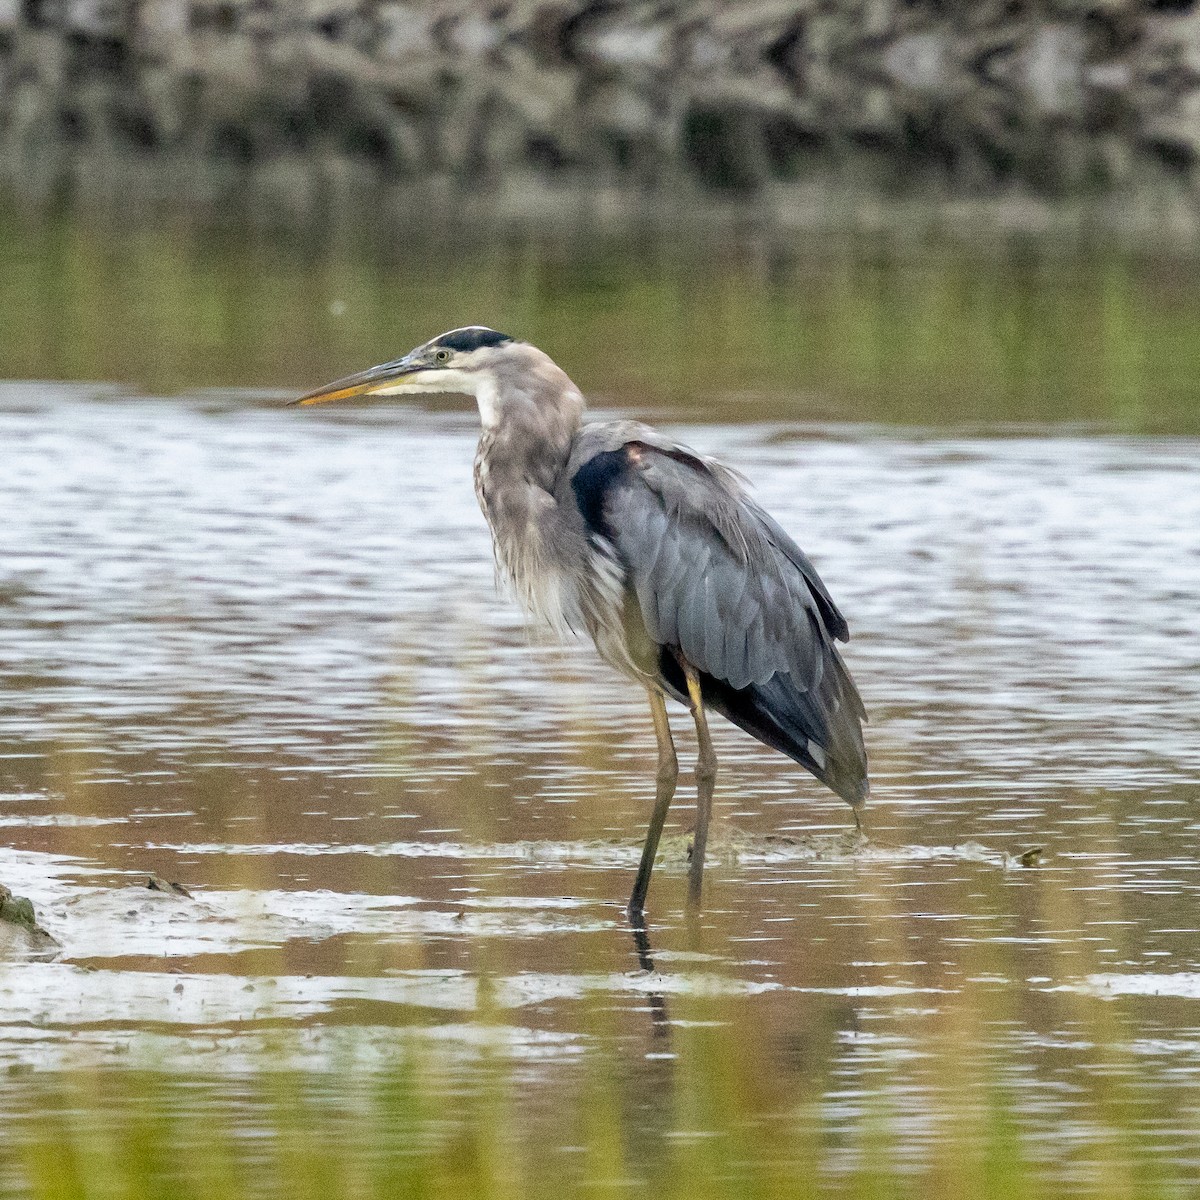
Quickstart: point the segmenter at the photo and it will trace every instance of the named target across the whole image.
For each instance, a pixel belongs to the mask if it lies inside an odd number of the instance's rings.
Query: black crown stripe
[[[438,338],[433,342],[433,346],[440,347],[462,352],[467,352],[486,347],[491,347],[514,341],[510,336],[481,326],[475,326],[454,330]]]

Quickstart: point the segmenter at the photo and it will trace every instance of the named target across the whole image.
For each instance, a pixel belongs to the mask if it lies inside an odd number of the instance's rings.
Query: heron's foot
[[[851,810],[854,821],[858,847],[865,846],[871,844],[871,838],[867,831],[862,814],[858,808],[852,806]]]

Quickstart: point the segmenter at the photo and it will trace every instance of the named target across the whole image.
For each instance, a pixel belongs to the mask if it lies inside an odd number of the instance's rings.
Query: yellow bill
[[[404,380],[415,372],[404,359],[371,368],[326,385],[289,402],[293,405],[306,406],[343,400],[365,395],[382,394],[400,390]]]

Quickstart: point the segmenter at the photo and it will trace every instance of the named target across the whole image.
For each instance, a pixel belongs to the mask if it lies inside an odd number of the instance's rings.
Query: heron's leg
[[[684,666],[692,712],[696,728],[699,748],[696,770],[697,798],[697,813],[689,875],[688,899],[689,907],[698,908],[701,898],[704,862],[715,781],[717,772],[717,759],[708,728],[698,676],[690,666]]]
[[[658,748],[658,765],[656,779],[656,799],[628,909],[630,920],[636,924],[641,922],[645,899],[662,830],[675,790],[678,773],[677,759],[663,696],[658,690],[648,689],[648,693]]]

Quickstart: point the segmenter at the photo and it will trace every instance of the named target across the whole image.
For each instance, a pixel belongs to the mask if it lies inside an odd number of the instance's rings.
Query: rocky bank
[[[0,0],[0,179],[36,205],[65,197],[127,202],[168,199],[216,205],[248,200],[257,211],[308,221],[349,200],[434,182],[442,195],[476,196],[521,184],[520,196],[567,188],[643,203],[654,195],[745,202],[822,185],[888,196],[1110,196],[1158,185],[1189,197],[1200,161],[1200,12],[1193,3],[1062,0],[956,3],[838,0],[665,3],[398,3],[374,0]]]

